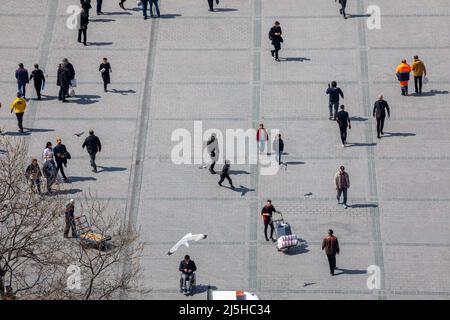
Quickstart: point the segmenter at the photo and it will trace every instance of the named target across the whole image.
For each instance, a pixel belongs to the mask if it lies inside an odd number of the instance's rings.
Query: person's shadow
[[[236,192],[241,193],[241,197],[245,196],[248,192],[255,191],[255,189],[250,189],[246,187],[241,185],[239,187],[235,187],[233,190],[230,186],[226,186],[222,185],[222,187],[227,188]]]
[[[76,182],[92,181],[96,181],[97,179],[93,177],[84,177],[74,176],[70,176],[70,181],[71,183]]]
[[[114,43],[112,42],[88,42],[88,46],[106,46],[111,45]]]
[[[449,94],[449,91],[429,90],[431,91],[425,92],[420,93],[422,94],[419,94],[413,93],[409,95],[413,97],[430,96],[434,96],[440,94]]]
[[[367,118],[356,116],[354,116],[349,118],[351,119],[349,120],[354,121],[366,121],[369,119]]]
[[[97,103],[101,97],[97,95],[75,95],[71,100],[67,100],[70,102],[83,105],[87,105]]]
[[[134,94],[137,92],[134,90],[122,90],[112,89],[108,92],[114,93],[118,93],[122,95]]]
[[[98,166],[96,167],[103,169],[97,172],[99,173],[102,172],[115,172],[126,171],[127,169],[128,168],[120,167],[108,167],[102,166]]]
[[[311,61],[311,59],[304,57],[288,57],[284,58],[280,58],[281,61],[290,62],[296,62]]]
[[[416,136],[416,134],[414,133],[399,133],[389,132],[385,132],[383,136],[383,138],[392,137],[403,137]]]
[[[160,17],[157,18],[162,19],[175,19],[177,17],[183,16],[180,14],[161,14]]]
[[[349,208],[375,208],[379,206],[376,204],[351,204],[353,205],[348,205]]]
[[[214,8],[214,11],[221,12],[233,12],[238,11],[238,9],[232,8],[216,8],[218,7]]]
[[[346,274],[353,275],[363,274],[367,274],[367,271],[365,270],[358,270],[344,269],[336,267],[336,270],[340,271],[339,273],[335,273],[335,276]]]
[[[112,22],[117,20],[113,19],[98,18],[96,19],[90,19],[89,22]]]
[[[230,170],[230,175],[241,175],[243,174],[248,175],[251,173],[243,170]]]

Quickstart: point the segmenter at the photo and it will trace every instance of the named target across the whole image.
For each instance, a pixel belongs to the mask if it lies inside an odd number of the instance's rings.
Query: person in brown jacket
[[[347,190],[350,186],[350,181],[348,173],[345,170],[344,166],[341,166],[339,170],[335,175],[334,179],[337,192],[337,196],[336,197],[338,201],[338,204],[341,204],[340,201],[341,194],[343,194],[343,201],[342,206],[343,204],[344,209],[347,209]]]
[[[422,78],[427,75],[426,68],[422,60],[421,61],[417,55],[414,56],[414,61],[412,65],[412,70],[414,74],[415,93],[417,94],[421,94],[422,92]]]
[[[323,251],[324,249],[328,259],[330,269],[330,273],[333,277],[334,275],[334,270],[337,269],[336,264],[336,254],[339,254],[340,250],[339,251],[339,246],[338,239],[333,234],[333,230],[329,228],[328,235],[328,236],[323,239],[322,245],[322,249]]]

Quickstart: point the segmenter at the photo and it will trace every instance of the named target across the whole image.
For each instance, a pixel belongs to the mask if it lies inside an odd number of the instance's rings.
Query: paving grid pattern
[[[448,183],[450,178],[448,128],[450,117],[446,102],[450,73],[444,57],[450,53],[448,42],[450,4],[444,0],[375,1],[349,1],[348,12],[363,14],[369,4],[378,4],[382,11],[382,30],[367,30],[364,18],[341,19],[333,1],[253,0],[225,0],[218,8],[236,9],[208,13],[206,2],[173,0],[161,3],[163,19],[143,21],[140,12],[120,10],[115,2],[104,2],[105,17],[92,16],[87,39],[97,44],[85,48],[76,45],[76,31],[65,30],[66,7],[77,2],[48,0],[40,3],[6,0],[0,15],[6,21],[0,35],[0,97],[4,106],[17,89],[11,77],[19,59],[29,68],[36,61],[47,70],[49,77],[46,91],[52,96],[56,96],[55,67],[63,57],[69,57],[77,70],[79,99],[64,106],[55,101],[32,101],[25,117],[25,127],[36,128],[27,139],[31,153],[39,155],[44,142],[61,136],[74,155],[67,173],[77,178],[71,186],[74,196],[88,190],[126,212],[124,219],[141,230],[146,249],[142,264],[146,272],[141,284],[150,292],[138,298],[185,299],[177,293],[177,264],[184,251],[172,257],[164,255],[170,245],[185,232],[207,232],[210,238],[188,249],[200,268],[199,283],[215,285],[220,289],[243,288],[257,292],[264,299],[449,299],[450,278],[445,274],[450,266]],[[202,120],[205,128],[253,127],[262,120],[268,128],[280,127],[285,136],[288,150],[287,161],[299,163],[273,177],[257,176],[258,167],[242,165],[234,168],[245,173],[232,176],[235,183],[253,190],[244,195],[215,187],[215,178],[193,166],[173,166],[170,161],[170,132],[179,127],[192,128],[192,120]],[[265,198],[271,198],[307,245],[299,254],[290,256],[277,253],[273,245],[265,243],[258,211]],[[356,117],[349,139],[365,145],[343,150],[338,146],[337,128],[323,120],[327,113],[324,89],[331,79],[337,79],[346,96],[345,102],[352,116]],[[427,64],[431,81],[424,90],[438,90],[423,97],[401,98],[392,71],[399,60],[414,54],[422,56]],[[74,133],[86,130],[93,126],[105,145],[99,160],[105,171],[90,179],[88,162]],[[387,123],[387,132],[412,134],[374,141],[374,123],[370,116],[372,101],[382,91],[392,106],[392,118]],[[343,251],[337,262],[344,274],[328,278],[325,258],[320,249],[321,236],[331,226],[341,240]],[[336,205],[330,180],[341,161],[349,168],[353,184],[349,200],[356,207],[344,211]],[[275,19],[281,20],[285,41],[280,57],[307,58],[311,60],[274,63],[270,56],[266,33]],[[113,70],[111,87],[117,92],[104,94],[96,70],[102,56],[110,58]],[[383,274],[381,290],[367,290],[365,268],[372,264],[380,265]],[[12,133],[15,129],[15,120],[4,109],[0,111],[1,126]],[[20,19],[27,19],[28,24],[17,27]],[[203,299],[206,295],[198,294],[193,299]],[[310,191],[314,194],[309,198],[302,196]],[[426,188],[416,181],[427,181]],[[34,89],[28,85],[28,97]]]

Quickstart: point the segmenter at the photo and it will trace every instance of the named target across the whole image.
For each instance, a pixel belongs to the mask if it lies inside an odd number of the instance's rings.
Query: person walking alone
[[[401,87],[401,93],[404,97],[408,95],[408,85],[410,78],[411,67],[409,65],[406,60],[402,60],[401,64],[398,65],[396,69],[396,75]]]
[[[23,127],[23,118],[27,104],[26,100],[25,99],[21,97],[21,93],[19,91],[16,98],[11,105],[10,111],[12,114],[13,110],[15,114],[17,119],[20,134],[24,132]]]
[[[259,152],[261,153],[265,152],[268,139],[268,134],[265,128],[264,129],[264,124],[260,123],[258,128],[256,137],[258,145]]]
[[[162,16],[160,15],[160,11],[158,3],[158,0],[149,0],[150,11],[150,15],[153,17],[154,16],[153,13],[153,6],[155,6],[156,13],[158,17]]]
[[[322,244],[322,250],[325,250],[325,252],[327,256],[328,261],[331,275],[334,276],[334,272],[336,268],[337,270],[336,263],[336,254],[339,254],[340,250],[338,241],[337,237],[333,235],[333,231],[334,230],[330,229],[328,231],[328,235],[323,239]]]
[[[45,82],[45,77],[43,71],[40,69],[38,64],[35,64],[34,67],[35,68],[31,73],[30,80],[34,80],[34,85],[38,99],[39,100],[41,100],[41,91],[44,86]]]
[[[112,70],[109,62],[108,62],[106,57],[105,57],[99,67],[99,70],[101,73],[102,78],[104,86],[104,92],[107,92],[107,86],[110,82],[110,73],[112,73]]]
[[[340,167],[339,171],[335,174],[334,181],[337,193],[336,197],[339,205],[340,204],[341,193],[343,196],[343,202],[342,204],[344,209],[347,209],[347,191],[350,186],[350,181],[348,173],[345,170],[344,166],[340,166]]]
[[[273,57],[274,57],[276,61],[280,61],[279,58],[278,53],[280,49],[281,51],[281,43],[285,41],[283,40],[282,35],[282,30],[280,26],[280,22],[276,21],[275,20],[274,26],[272,26],[269,32],[269,40],[271,40],[275,50],[271,50],[271,53]]]
[[[124,10],[125,10],[124,3],[127,1],[125,0],[120,0],[119,3],[120,8]]]
[[[337,113],[337,122],[339,127],[341,140],[342,142],[342,147],[345,147],[347,143],[347,128],[351,130],[351,124],[348,112],[344,111],[345,107],[346,106],[342,105],[340,107],[341,110]]]
[[[64,238],[68,238],[69,231],[71,230],[72,236],[74,238],[78,237],[77,236],[76,232],[75,219],[74,211],[75,207],[75,203],[74,199],[70,199],[69,203],[66,205],[65,214],[65,221]]]
[[[211,161],[209,168],[210,173],[212,174],[216,174],[216,172],[214,169],[217,159],[218,161],[219,151],[218,144],[215,133],[214,135],[213,133],[210,138],[207,142],[207,152],[209,153]]]
[[[88,12],[84,9],[83,8],[80,14],[79,13],[78,34],[78,42],[80,43],[82,42],[81,39],[83,35],[83,43],[85,47],[87,44],[87,32],[89,21],[89,17]]]
[[[390,118],[390,109],[388,103],[383,99],[383,95],[380,95],[377,101],[375,102],[373,110],[373,115],[376,119],[377,133],[377,138],[381,140],[381,135],[384,135],[383,129],[384,127],[384,123],[386,115],[386,110],[389,118]]]
[[[329,120],[336,120],[339,106],[339,97],[342,97],[344,100],[344,95],[342,91],[338,86],[337,88],[337,82],[332,80],[331,85],[329,83],[326,92],[329,96]],[[334,116],[333,113],[333,109],[334,111]]]
[[[25,100],[26,98],[26,86],[29,82],[29,77],[28,70],[24,68],[24,67],[23,63],[19,63],[19,68],[16,70],[15,75],[17,82],[18,87],[18,91]]]
[[[422,60],[421,61],[417,55],[414,56],[414,61],[412,65],[412,70],[414,75],[415,93],[418,94],[422,94],[422,83],[423,77],[427,75],[426,69],[425,65]]]
[[[343,15],[344,19],[348,19],[347,18],[345,10],[346,8],[347,0],[339,0],[339,4],[341,5],[340,11],[339,9],[341,15]]]
[[[94,136],[94,132],[91,128],[91,130],[89,130],[89,136],[87,137],[82,145],[83,150],[86,146],[86,149],[90,157],[90,164],[93,168],[92,172],[98,173],[97,172],[97,166],[95,161],[97,152],[101,152],[101,148],[102,148],[100,140],[95,134]]]
[[[55,155],[56,169],[56,173],[61,172],[61,174],[63,178],[65,183],[69,182],[69,181],[64,171],[64,167],[67,167],[67,160],[70,159],[70,155],[66,147],[62,142],[61,138],[57,138],[56,141],[56,145],[53,149],[54,157]]]
[[[272,216],[273,212],[276,212],[276,210],[272,204],[272,200],[267,200],[266,205],[262,208],[261,213],[262,218],[263,216],[264,228],[264,233],[266,241],[270,241],[267,235],[267,231],[269,225],[270,227],[270,238],[273,242],[277,241],[273,238],[274,224],[273,226]]]
[[[233,185],[232,180],[229,175],[230,167],[230,161],[228,160],[226,160],[221,172],[220,177],[218,184],[222,187],[222,182],[226,179],[227,179],[232,189],[236,189],[235,188]]]
[[[281,165],[281,157],[284,150],[284,142],[281,137],[281,134],[278,134],[275,139],[273,143],[273,150],[275,153],[279,165]]]
[[[102,10],[102,6],[103,0],[97,0],[96,7],[96,9],[97,15],[101,15],[103,14]]]

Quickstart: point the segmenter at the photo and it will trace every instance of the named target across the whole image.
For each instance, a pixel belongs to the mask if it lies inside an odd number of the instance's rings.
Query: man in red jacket
[[[334,275],[334,271],[336,268],[336,254],[339,254],[339,247],[338,240],[333,234],[333,230],[329,228],[328,235],[328,236],[323,239],[322,245],[322,249],[323,251],[324,249],[328,259],[330,269],[330,273],[333,277]]]

